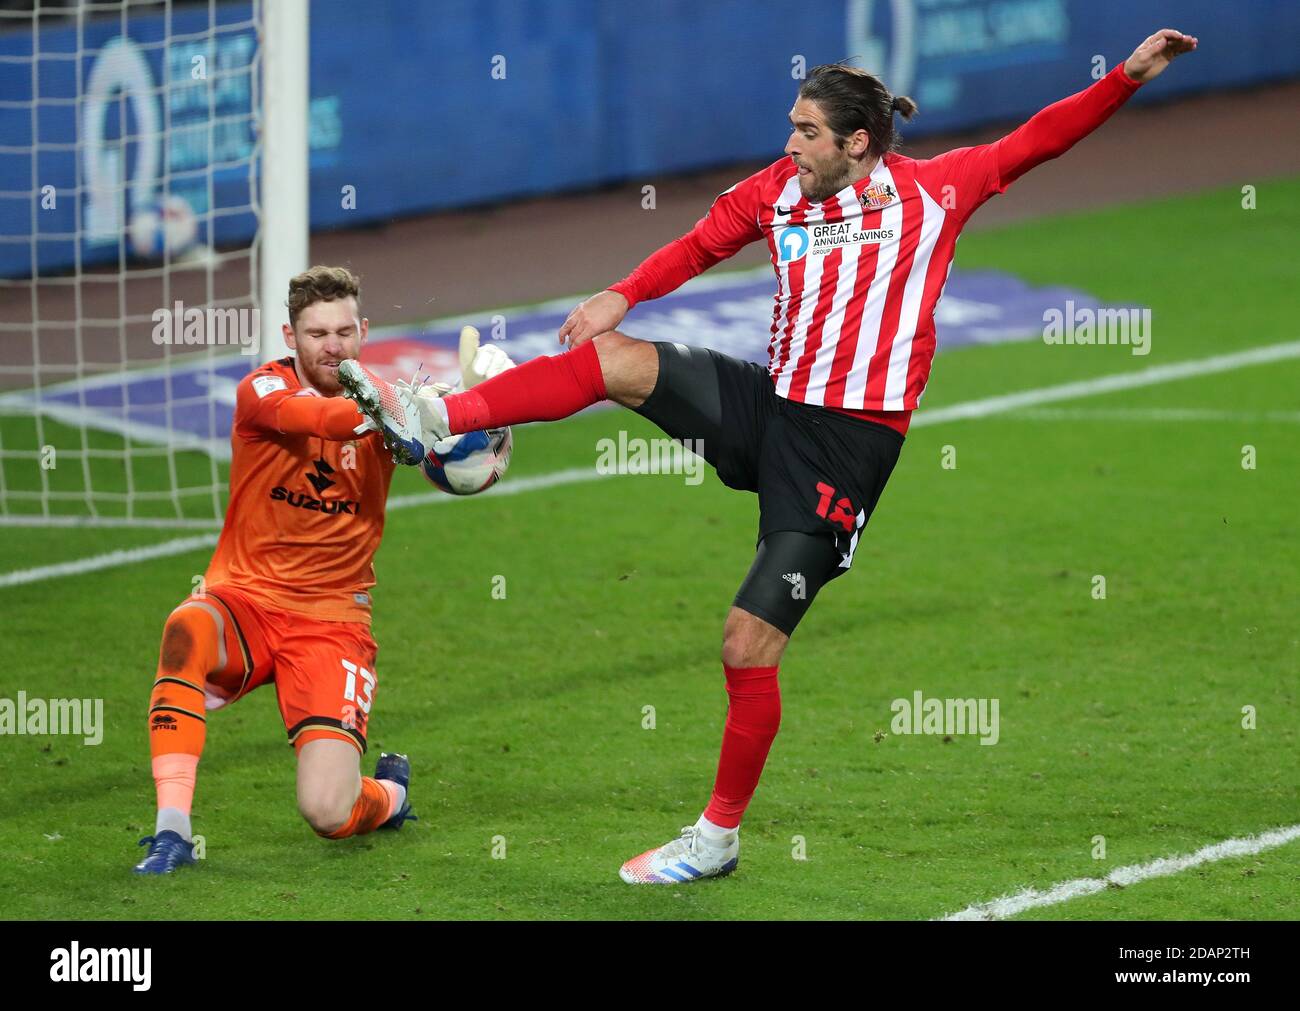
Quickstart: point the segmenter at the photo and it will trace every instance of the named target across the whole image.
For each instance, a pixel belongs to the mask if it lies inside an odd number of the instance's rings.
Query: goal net
[[[40,0],[0,8],[0,524],[211,527],[222,520],[232,410],[237,381],[264,358],[258,264],[266,260],[263,163],[266,8],[277,2],[55,2]]]

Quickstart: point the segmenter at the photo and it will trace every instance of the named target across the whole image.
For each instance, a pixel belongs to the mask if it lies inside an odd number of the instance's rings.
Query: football
[[[469,432],[436,442],[422,463],[421,470],[428,481],[444,492],[455,495],[473,495],[483,491],[495,484],[508,468],[513,448],[512,430],[508,427]]]
[[[132,250],[139,257],[152,260],[162,259],[166,255],[177,258],[193,246],[198,236],[198,225],[195,213],[188,201],[175,194],[151,201],[134,212],[129,223],[128,235]]]

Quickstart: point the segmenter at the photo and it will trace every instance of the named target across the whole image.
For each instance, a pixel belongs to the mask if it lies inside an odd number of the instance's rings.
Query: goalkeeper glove
[[[424,432],[435,440],[434,447],[437,452],[447,453],[461,437],[448,434],[445,409],[432,406],[432,401],[452,393],[462,392],[500,374],[516,365],[502,349],[494,345],[479,346],[480,333],[473,326],[464,326],[461,331],[459,353],[462,369],[461,379],[454,387],[444,382],[415,384],[399,381],[395,385],[421,415]]]
[[[462,367],[462,381],[463,389],[470,389],[487,379],[493,378],[508,369],[516,365],[501,348],[492,344],[480,346],[480,335],[476,328],[469,326],[464,326],[460,335],[460,359]]]

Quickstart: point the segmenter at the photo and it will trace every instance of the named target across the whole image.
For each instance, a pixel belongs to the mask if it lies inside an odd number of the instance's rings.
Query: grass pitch
[[[1300,438],[1300,359],[1055,404],[1065,412],[1028,411],[914,428],[849,575],[828,587],[796,634],[782,668],[784,723],[743,830],[741,867],[731,879],[683,888],[630,888],[617,879],[618,864],[692,823],[709,795],[726,701],[718,656],[722,618],[752,556],[757,502],[708,478],[695,488],[672,476],[623,477],[393,511],[378,559],[375,634],[381,646],[367,771],[381,749],[410,753],[417,824],[340,844],[317,839],[295,813],[293,763],[269,687],[210,718],[193,822],[208,846],[205,862],[166,879],[131,876],[137,838],[152,831],[153,799],[145,716],[162,620],[207,564],[207,551],[3,590],[2,696],[104,698],[106,737],[96,748],[65,737],[0,737],[0,916],[26,918],[930,918],[1028,886],[1040,888],[1300,821],[1297,779]],[[1038,342],[952,351],[938,357],[925,408],[1300,338],[1294,315],[1300,179],[1259,185],[1259,211],[1243,211],[1235,189],[1048,220],[964,238],[958,264],[995,267],[1153,307],[1153,353],[1140,359],[1122,347],[1048,347]],[[1030,912],[1037,918],[1300,918],[1300,843]],[[599,438],[659,434],[631,412],[605,410],[560,424],[518,428],[511,480],[594,464]],[[924,696],[999,699],[1000,741],[890,734],[891,700]],[[0,572],[176,537],[159,531],[8,530],[0,541]],[[402,472],[393,493],[422,490],[418,476]],[[5,418],[4,445],[16,446],[18,421]],[[1255,447],[1256,469],[1243,469],[1243,446]],[[941,467],[944,446],[956,449],[956,469]],[[1243,706],[1254,707],[1256,729],[1243,729]],[[1172,410],[1223,411],[1191,420]]]

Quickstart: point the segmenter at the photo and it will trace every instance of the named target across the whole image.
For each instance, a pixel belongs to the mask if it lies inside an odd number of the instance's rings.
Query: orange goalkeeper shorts
[[[233,626],[241,657],[230,657],[223,672],[209,675],[205,683],[206,709],[216,709],[235,701],[266,683],[275,683],[278,706],[291,743],[297,750],[311,739],[343,737],[364,753],[366,749],[366,728],[376,686],[375,662],[378,650],[367,623],[318,620],[302,614],[266,608],[231,585],[208,587],[202,600],[213,605]]]

